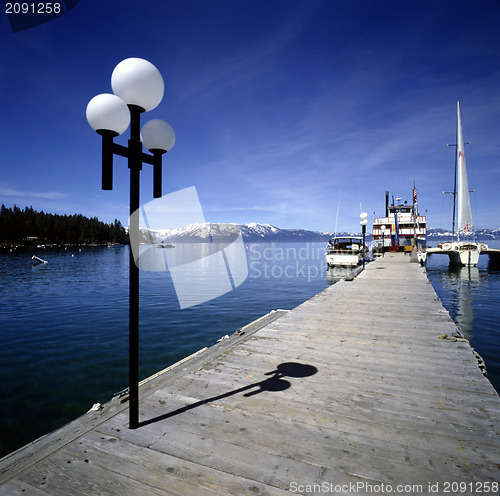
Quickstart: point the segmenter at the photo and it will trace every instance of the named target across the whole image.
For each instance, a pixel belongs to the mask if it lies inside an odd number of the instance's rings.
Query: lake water
[[[118,246],[109,248],[78,248],[63,250],[38,250],[36,254],[50,263],[32,267],[31,252],[0,253],[0,394],[3,409],[0,419],[0,457],[86,412],[95,402],[103,403],[128,385],[128,247]],[[325,268],[324,243],[278,243],[274,244],[247,244],[248,278],[235,290],[201,305],[180,309],[169,272],[141,272],[140,295],[140,379],[145,378],[256,319],[274,309],[292,309],[339,279]],[[490,380],[500,391],[500,271],[488,270],[486,261],[482,259],[478,268],[449,271],[446,257],[433,256],[428,262],[427,271],[435,290],[474,347],[485,359]]]

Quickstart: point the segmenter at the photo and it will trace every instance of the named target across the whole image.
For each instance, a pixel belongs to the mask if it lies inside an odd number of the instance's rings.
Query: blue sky
[[[0,99],[0,203],[65,214],[81,213],[108,221],[117,218],[128,224],[128,170],[125,158],[115,157],[114,191],[100,191],[101,141],[85,120],[86,103],[98,93],[111,92],[110,79],[115,64],[128,57],[143,57],[157,66],[165,80],[165,95],[160,105],[142,118],[165,118],[176,130],[176,145],[164,158],[163,194],[195,185],[207,220],[216,222],[269,223],[282,228],[333,230],[339,205],[338,230],[359,231],[360,204],[370,215],[383,213],[385,190],[410,201],[414,179],[418,188],[420,212],[427,210],[429,227],[451,227],[451,196],[441,192],[452,188],[455,149],[445,146],[456,141],[456,101],[460,99],[465,140],[473,141],[466,148],[470,187],[477,189],[471,200],[476,227],[500,227],[498,193],[500,167],[500,4],[495,1],[421,1],[251,0],[142,0],[83,0],[59,19],[13,34],[3,12],[0,18]],[[147,163],[141,175],[141,201],[152,200],[152,172]],[[126,145],[126,134],[116,140]]]

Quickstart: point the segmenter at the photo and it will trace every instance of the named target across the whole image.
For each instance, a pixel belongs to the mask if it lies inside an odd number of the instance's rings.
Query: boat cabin
[[[346,252],[361,251],[362,247],[362,237],[336,237],[330,240],[327,246],[327,252]]]
[[[386,192],[386,204],[384,217],[377,217],[374,219],[372,232],[373,238],[373,243],[376,250],[381,251],[412,251],[414,245],[421,250],[425,248],[426,244],[426,217],[418,214],[417,208],[417,204],[408,204],[408,201],[401,202],[401,198],[397,198],[396,201],[389,205],[389,192]],[[385,227],[384,232],[381,227]]]

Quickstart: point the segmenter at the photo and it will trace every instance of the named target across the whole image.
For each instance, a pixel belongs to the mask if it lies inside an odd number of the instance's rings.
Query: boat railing
[[[463,251],[475,251],[483,249],[479,244],[471,242],[463,242],[451,241],[449,242],[441,242],[437,244],[437,248],[445,250],[455,250],[459,249]]]

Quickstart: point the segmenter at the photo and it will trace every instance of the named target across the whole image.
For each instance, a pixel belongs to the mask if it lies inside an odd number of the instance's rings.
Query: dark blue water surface
[[[49,263],[35,266],[31,263],[32,252],[17,250],[11,253],[0,253],[0,394],[2,405],[0,420],[0,456],[4,455],[84,413],[96,402],[103,403],[128,385],[128,246],[37,250],[36,254]],[[180,309],[169,272],[140,272],[140,379],[145,378],[205,346],[209,346],[222,336],[229,334],[273,309],[291,309],[335,282],[338,276],[325,270],[324,243],[247,244],[248,278],[238,288],[216,299],[194,307]],[[428,261],[428,275],[438,295],[476,349],[486,361],[490,380],[500,391],[500,272],[489,270],[485,261],[473,270],[449,271],[447,261],[435,256]]]

